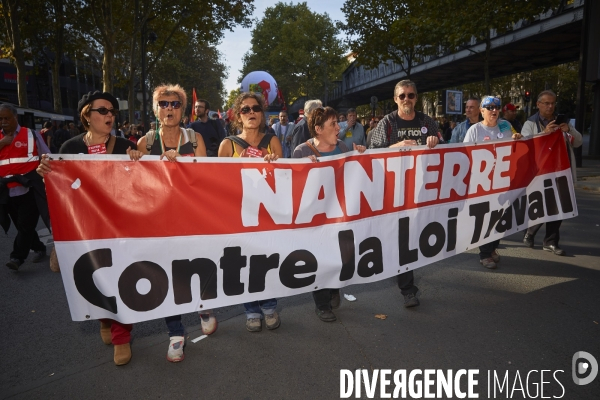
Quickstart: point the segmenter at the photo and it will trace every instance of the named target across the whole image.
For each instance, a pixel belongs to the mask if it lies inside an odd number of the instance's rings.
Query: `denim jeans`
[[[270,299],[266,300],[256,301],[248,303],[244,303],[245,311],[247,319],[254,318],[258,318],[262,319],[264,314],[270,314],[274,313],[277,306],[277,299]]]
[[[174,316],[166,317],[165,320],[166,323],[169,331],[169,337],[178,336],[184,336],[184,327],[181,321],[181,315],[176,315]]]

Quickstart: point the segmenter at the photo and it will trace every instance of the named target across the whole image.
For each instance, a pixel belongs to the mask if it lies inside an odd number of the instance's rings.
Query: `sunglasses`
[[[415,99],[416,95],[415,93],[410,93],[406,94],[401,94],[397,96],[400,100],[405,100],[406,96],[407,97],[412,100],[413,99]]]
[[[94,109],[90,109],[90,111],[95,111],[102,115],[107,115],[109,112],[113,115],[111,116],[116,116],[118,112],[118,110],[116,109],[108,109],[104,107],[99,107],[101,108]]]
[[[171,105],[173,109],[177,109],[181,108],[182,104],[182,102],[180,101],[158,101],[158,105],[162,108],[165,109],[169,107],[169,105]]]
[[[247,114],[251,112],[252,111],[256,113],[262,112],[262,109],[260,105],[255,105],[251,107],[250,106],[246,106],[240,109],[240,114]]]
[[[499,106],[493,106],[495,105],[490,106],[482,107],[490,111],[500,111],[501,109],[501,107]]]

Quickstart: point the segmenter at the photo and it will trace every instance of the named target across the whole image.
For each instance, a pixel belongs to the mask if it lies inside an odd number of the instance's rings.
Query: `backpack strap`
[[[146,133],[146,149],[148,153],[149,154],[150,154],[152,146],[154,142],[156,134],[156,131],[152,130],[151,130]]]
[[[110,135],[106,148],[107,154],[113,154],[114,146],[115,148],[116,138],[117,140],[116,136]]]
[[[269,146],[271,140],[275,135],[271,133],[266,133],[262,140],[260,142],[258,146],[258,148],[263,148],[267,149]]]
[[[245,149],[251,145],[244,140],[237,136],[231,135],[232,136],[228,136],[225,138],[229,140],[233,143],[237,144],[243,149]]]
[[[195,154],[195,151],[198,145],[197,142],[196,132],[193,129],[189,128],[185,129],[185,130],[187,133],[188,139],[190,143],[192,143],[193,148]]]
[[[308,147],[312,150],[316,157],[321,157],[321,155],[319,151],[316,148],[310,141],[311,140],[308,140],[304,143],[306,143]]]

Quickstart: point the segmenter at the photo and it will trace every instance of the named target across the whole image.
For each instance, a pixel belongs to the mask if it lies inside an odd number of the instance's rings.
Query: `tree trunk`
[[[54,111],[57,113],[62,114],[63,110],[62,109],[62,100],[60,84],[60,80],[59,76],[60,74],[61,57],[57,54],[55,54],[55,58],[53,63],[53,67],[51,72],[52,78],[52,86],[54,107]]]
[[[65,26],[60,22],[65,20],[63,19],[64,5],[62,0],[54,1],[54,8],[55,10],[57,23],[55,27],[56,46],[55,49],[54,65],[52,71],[52,81],[53,91],[54,111],[57,113],[62,114],[63,112],[61,91],[60,82],[60,67],[62,63],[63,53],[64,34]]]
[[[103,91],[105,92],[112,93],[113,87],[113,68],[114,54],[113,49],[111,44],[104,44],[104,51],[102,71],[103,83]]]
[[[2,0],[2,6],[4,10],[9,9],[8,13],[3,13],[5,18],[8,36],[10,41],[11,57],[14,60],[17,71],[17,80],[18,98],[19,106],[26,108],[28,107],[26,69],[23,50],[21,42],[19,12],[17,1],[12,0],[6,1]]]
[[[485,41],[486,47],[485,51],[484,68],[484,88],[486,95],[492,95],[491,93],[490,82],[489,67],[491,47],[491,42],[489,29],[486,34]]]
[[[128,94],[128,119],[131,124],[134,120],[135,102],[135,90],[134,92],[135,74],[136,70],[135,65],[135,60],[136,38],[137,36],[134,34],[131,39],[130,60],[129,71]]]

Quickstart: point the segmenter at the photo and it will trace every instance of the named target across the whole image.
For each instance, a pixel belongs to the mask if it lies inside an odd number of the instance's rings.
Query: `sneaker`
[[[490,257],[490,258],[481,259],[480,262],[484,267],[490,269],[494,269],[497,267],[495,261],[494,263],[494,259]]]
[[[407,308],[418,306],[421,304],[415,294],[411,293],[408,294],[404,295],[404,307]]]
[[[114,346],[114,361],[115,365],[119,366],[127,364],[131,360],[132,354],[131,350],[130,343],[123,344]]]
[[[46,250],[42,250],[38,251],[34,251],[34,255],[32,259],[32,263],[38,263],[42,261],[43,261],[46,256]]]
[[[500,256],[496,249],[491,254],[491,258],[493,259],[494,263],[498,263],[500,260]]]
[[[103,342],[104,343],[108,345],[112,344],[111,323],[109,322],[100,321],[100,332],[101,338]]]
[[[216,318],[213,314],[205,314],[199,313],[200,318],[201,322],[201,330],[204,335],[210,335],[216,331],[218,327],[218,322]]]
[[[333,290],[331,294],[331,302],[330,302],[332,310],[333,309],[337,309],[340,307],[341,299],[341,294],[340,290]]]
[[[530,235],[527,233],[526,232],[523,238],[523,242],[527,247],[532,248],[534,247],[534,236]]]
[[[265,320],[265,322],[267,329],[272,330],[277,329],[280,325],[280,319],[277,312],[276,311],[271,314],[264,314]]]
[[[17,271],[24,261],[19,259],[13,258],[11,258],[9,262],[6,263],[6,266],[11,269]]]
[[[184,336],[174,336],[170,338],[170,342],[167,355],[167,360],[171,362],[178,362],[183,361],[184,357]]]
[[[336,316],[334,314],[331,310],[321,310],[317,308],[315,310],[316,314],[321,321],[326,322],[333,322],[337,320]]]
[[[260,332],[262,329],[262,322],[260,318],[248,318],[246,322],[246,327],[248,331],[253,332]]]

